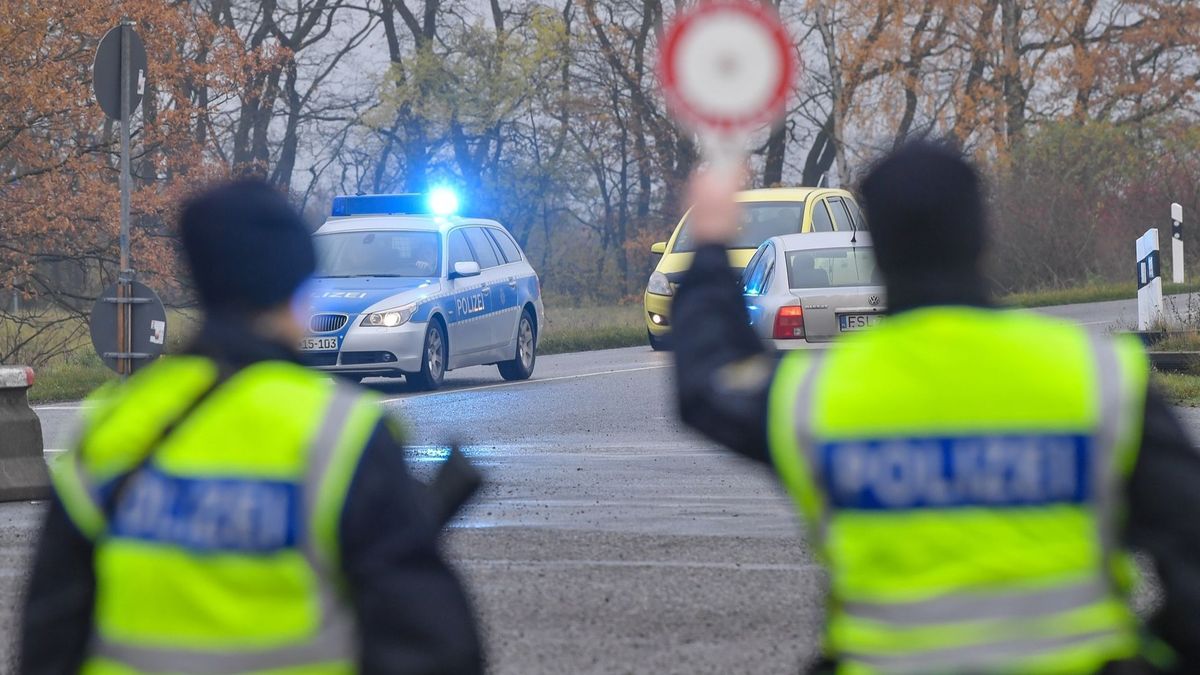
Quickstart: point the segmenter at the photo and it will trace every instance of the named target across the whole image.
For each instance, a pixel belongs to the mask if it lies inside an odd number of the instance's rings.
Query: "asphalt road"
[[[686,431],[674,418],[668,356],[642,347],[540,358],[533,381],[504,384],[490,367],[450,373],[445,390],[420,394],[383,381],[373,383],[410,429],[415,471],[428,472],[437,460],[430,449],[453,437],[462,440],[490,480],[477,501],[454,523],[445,543],[468,583],[483,625],[493,673],[633,673],[793,672],[816,651],[823,608],[824,575],[808,553],[789,502],[765,469],[729,455]],[[4,651],[16,634],[14,613],[40,506],[13,503],[0,510],[0,634]],[[1130,301],[1044,309],[1101,333],[1133,323],[1137,310]],[[67,447],[78,403],[40,407],[48,449]],[[1200,430],[1200,416],[1184,410],[1190,427]]]

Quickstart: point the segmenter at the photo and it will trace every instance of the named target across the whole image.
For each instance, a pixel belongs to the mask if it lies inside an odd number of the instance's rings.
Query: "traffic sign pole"
[[[116,283],[97,304],[97,308],[112,306],[113,314],[106,314],[98,309],[93,311],[93,327],[98,313],[104,314],[102,331],[116,339],[98,337],[94,328],[92,336],[102,357],[122,376],[131,374],[141,362],[137,360],[152,357],[143,350],[134,350],[135,345],[149,328],[138,323],[144,312],[135,311],[134,305],[144,303],[142,287],[135,282],[130,250],[130,203],[132,191],[130,145],[132,118],[144,94],[143,86],[147,65],[146,50],[130,19],[125,18],[101,39],[93,65],[93,87],[97,101],[106,115],[120,124],[119,189],[120,195],[119,218],[119,267]],[[165,334],[165,317],[153,320],[160,325],[154,332],[159,335]]]
[[[131,296],[129,287],[133,274],[130,261],[130,192],[131,188],[130,153],[130,140],[131,112],[130,89],[132,82],[131,45],[132,23],[126,19],[121,24],[120,103],[121,128],[120,136],[120,266],[117,297],[123,301]],[[117,331],[120,350],[125,353],[131,352],[131,304],[122,303],[118,305]],[[117,372],[123,376],[130,374],[132,370],[128,358],[120,358],[118,362]]]

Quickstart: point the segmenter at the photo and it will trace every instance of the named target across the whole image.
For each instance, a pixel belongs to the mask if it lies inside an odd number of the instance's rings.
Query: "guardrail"
[[[29,405],[27,391],[34,383],[34,370],[23,366],[0,366],[0,501],[10,501],[44,499],[50,496],[50,481],[43,453],[43,437],[39,418]]]

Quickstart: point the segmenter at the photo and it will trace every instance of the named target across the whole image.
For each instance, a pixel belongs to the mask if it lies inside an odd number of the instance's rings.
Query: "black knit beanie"
[[[202,303],[209,310],[251,311],[277,306],[289,300],[301,284],[314,273],[316,260],[310,232],[297,212],[279,190],[264,182],[255,180],[238,180],[199,194],[185,203],[180,219],[180,232],[186,259]]]
[[[983,195],[979,175],[960,153],[947,144],[923,140],[908,143],[880,161],[862,182],[861,191],[878,263],[889,285],[907,280],[968,279],[978,277],[986,242]]]

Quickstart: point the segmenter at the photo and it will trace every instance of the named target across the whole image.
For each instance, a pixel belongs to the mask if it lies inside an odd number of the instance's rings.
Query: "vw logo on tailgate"
[[[880,296],[876,295],[872,295],[868,297],[868,301],[869,305],[873,306],[877,306],[880,304],[881,300]]]
[[[322,313],[324,314],[315,314],[310,317],[309,330],[314,333],[319,333],[334,332],[339,330],[348,322],[348,316],[344,314]]]

